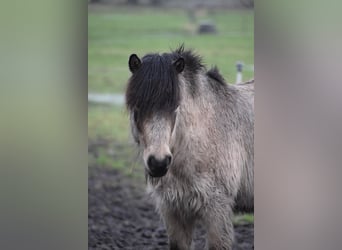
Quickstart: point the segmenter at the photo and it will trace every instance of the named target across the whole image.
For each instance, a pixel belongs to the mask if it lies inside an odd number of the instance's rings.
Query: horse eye
[[[135,123],[137,123],[138,118],[138,114],[136,110],[134,111],[133,112],[133,118]]]
[[[139,135],[139,130],[137,126],[137,112],[135,111],[132,112],[133,118],[133,120],[134,124],[132,124],[131,129],[131,130],[133,137],[134,141],[139,145],[140,144]]]
[[[139,132],[143,131],[141,129],[141,124],[142,123],[138,122],[139,118],[139,112],[136,110],[134,110],[133,113],[133,120],[135,124],[137,131]]]

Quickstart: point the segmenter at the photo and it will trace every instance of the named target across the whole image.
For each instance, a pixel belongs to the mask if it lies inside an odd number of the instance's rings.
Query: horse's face
[[[143,158],[146,170],[149,175],[153,177],[163,177],[167,172],[169,167],[172,162],[172,154],[171,150],[173,135],[176,129],[177,106],[179,102],[179,96],[178,75],[184,70],[184,59],[180,57],[176,59],[166,55],[162,56],[154,55],[144,57],[142,62],[134,53],[129,60],[129,68],[133,74],[129,83],[126,93],[126,103],[130,113],[130,119],[133,136],[135,140],[143,149]]]
[[[146,169],[149,175],[153,177],[160,177],[164,176],[167,172],[172,160],[173,155],[170,149],[172,145],[174,135],[176,128],[176,122],[177,110],[172,114],[157,114],[152,116],[151,118],[144,121],[140,128],[138,130],[135,118],[135,113],[131,114],[131,121],[132,133],[135,140],[143,149],[143,158]]]

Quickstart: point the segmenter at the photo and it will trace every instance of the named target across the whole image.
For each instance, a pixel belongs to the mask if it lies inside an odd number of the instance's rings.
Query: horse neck
[[[208,128],[210,122],[212,117],[215,113],[214,107],[215,101],[213,94],[206,91],[202,86],[198,86],[196,94],[191,93],[188,88],[183,88],[181,96],[182,96],[181,101],[179,107],[179,113],[177,117],[178,121],[177,137],[183,138],[181,140],[187,140],[189,131],[200,134],[199,130]]]
[[[200,74],[196,76],[196,84],[195,91],[190,87],[191,83],[184,79],[181,90],[181,101],[180,106],[184,116],[189,117],[205,117],[209,114],[213,112],[211,109],[217,100],[214,93],[210,89],[208,86],[208,79]]]
[[[226,88],[216,89],[213,87],[213,83],[210,83],[207,77],[203,75],[198,75],[197,78],[196,92],[194,93],[189,86],[190,82],[183,81],[181,92],[181,101],[179,107],[179,118],[180,132],[185,138],[190,128],[194,134],[201,135],[205,135],[205,133],[208,129],[212,130],[222,125],[222,123],[217,123],[217,117],[235,117],[241,110],[236,109],[236,103],[240,102],[241,97],[239,92],[235,86],[227,85]]]

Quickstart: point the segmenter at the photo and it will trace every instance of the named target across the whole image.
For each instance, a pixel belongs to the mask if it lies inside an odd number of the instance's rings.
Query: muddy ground
[[[161,250],[168,249],[167,236],[163,225],[155,211],[152,203],[145,194],[144,183],[142,178],[130,177],[115,169],[95,166],[89,166],[89,172],[88,195],[88,249],[99,249],[156,250]],[[254,240],[254,230],[253,224],[235,225],[235,233],[236,237],[234,250],[247,250],[254,249],[253,238]],[[204,236],[204,230],[200,228],[196,231],[194,241],[195,245],[195,249],[203,249],[205,243]]]

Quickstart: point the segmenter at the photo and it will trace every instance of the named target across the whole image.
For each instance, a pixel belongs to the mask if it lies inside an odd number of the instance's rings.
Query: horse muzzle
[[[163,159],[158,159],[154,156],[152,155],[148,158],[147,162],[148,168],[148,174],[152,177],[160,177],[164,176],[167,173],[168,169],[169,166],[172,160],[172,156],[170,155],[165,156]]]

